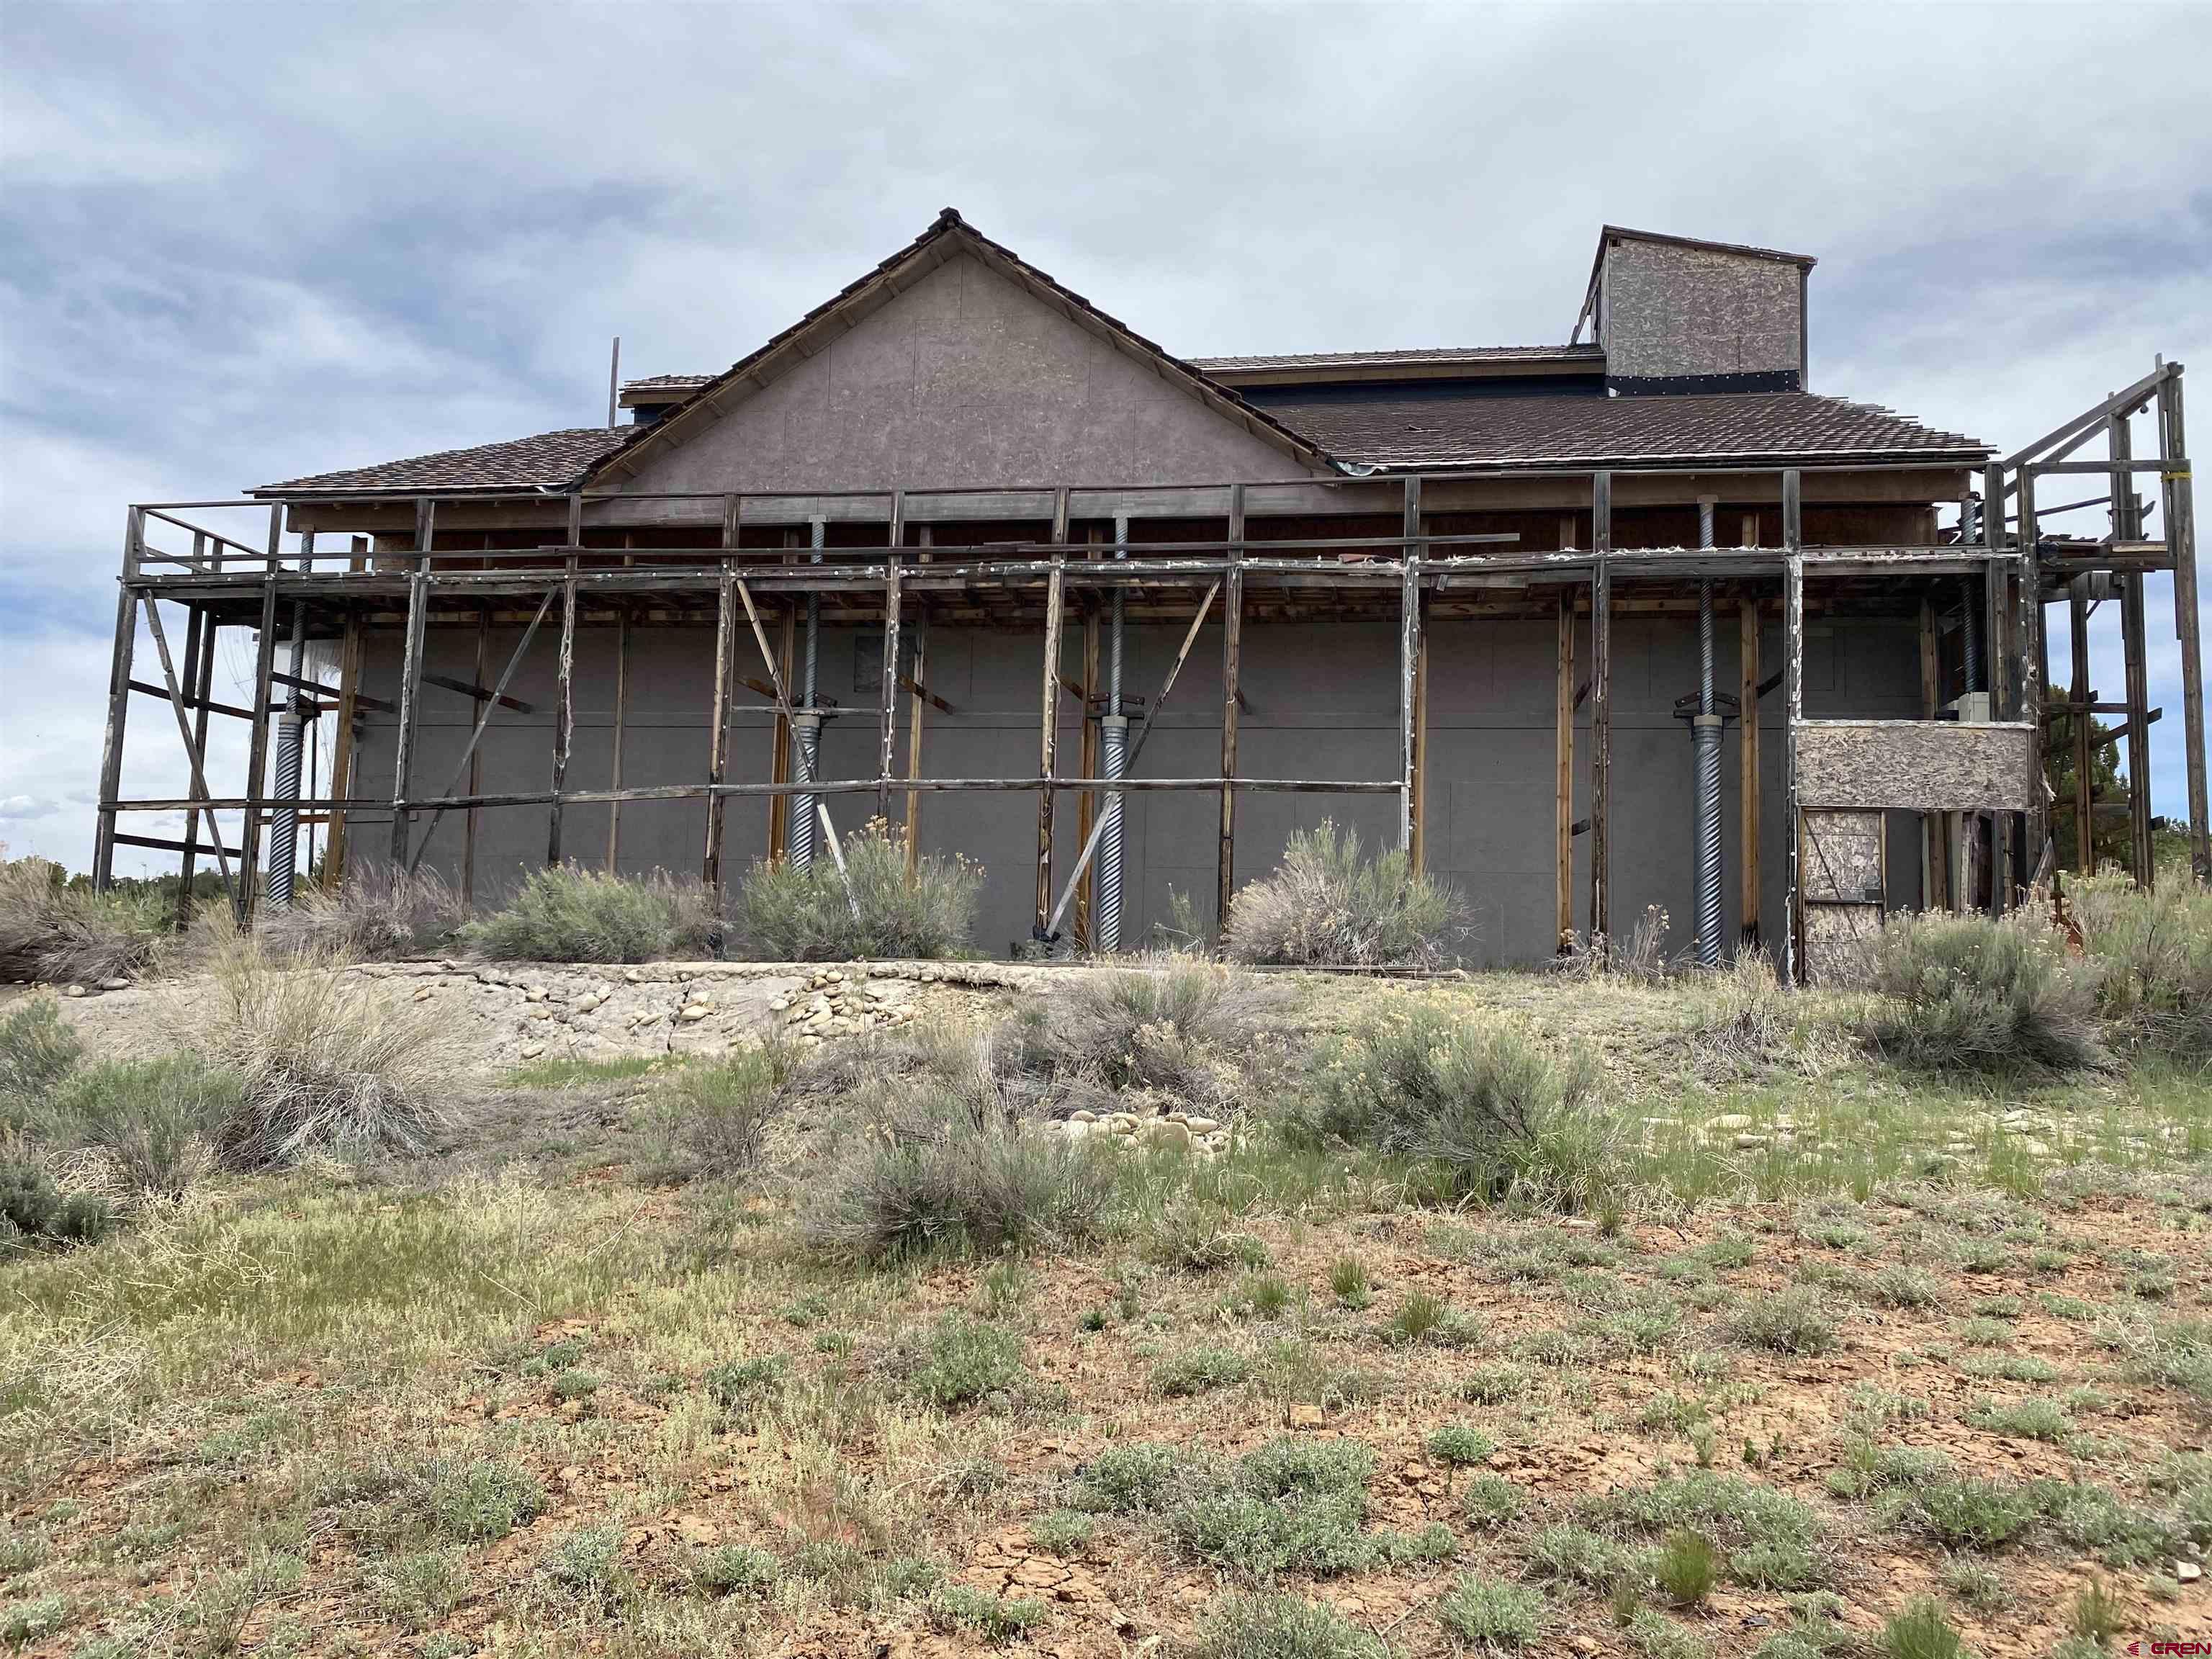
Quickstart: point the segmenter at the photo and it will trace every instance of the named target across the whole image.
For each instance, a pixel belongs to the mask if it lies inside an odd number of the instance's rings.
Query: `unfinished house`
[[[1209,915],[1324,816],[1411,854],[1465,896],[1470,964],[1540,962],[1576,934],[1620,935],[1655,905],[1707,961],[1755,942],[1803,976],[1899,908],[2007,908],[2090,847],[2051,846],[2041,736],[2054,712],[2114,716],[2131,787],[2074,816],[2129,815],[2138,872],[2149,871],[2148,723],[2185,721],[2189,824],[2200,879],[2208,859],[2197,619],[2180,366],[2167,363],[2016,454],[1806,386],[1810,257],[1606,227],[1566,343],[1179,360],[947,211],[912,243],[721,373],[630,380],[619,395],[631,418],[289,480],[254,490],[268,532],[218,532],[191,504],[130,508],[99,811],[99,875],[121,844],[214,863],[238,908],[288,901],[303,839],[321,834],[325,878],[367,860],[441,869],[483,905],[547,860],[736,881],[754,859],[837,857],[842,836],[879,816],[918,854],[964,854],[988,870],[979,944],[991,951],[1140,947],[1177,893]],[[188,799],[127,793],[126,718],[151,704],[192,760]],[[2147,706],[2148,580],[2170,572],[2185,707]],[[243,705],[214,701],[210,666],[224,629],[252,639],[257,692]],[[2106,602],[2124,617],[2124,665],[2102,688],[2089,670],[2086,616]],[[205,775],[210,720],[251,722],[246,778]],[[2044,624],[2065,605],[2071,653],[2057,688]],[[335,732],[303,785],[303,727]],[[2160,492],[2155,538],[2138,481]],[[182,834],[136,833],[150,812]]]

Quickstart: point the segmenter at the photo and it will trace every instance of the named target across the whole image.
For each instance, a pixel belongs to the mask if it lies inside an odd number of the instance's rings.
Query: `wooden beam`
[[[2096,864],[2094,830],[2092,767],[2095,757],[2091,738],[2094,722],[2084,706],[2092,702],[2088,633],[2088,601],[2085,581],[2079,579],[2069,584],[2068,607],[2069,611],[2072,708],[2068,716],[2071,730],[2072,757],[2075,772],[2074,807],[2075,870],[2085,876],[2094,873]]]
[[[1576,699],[1573,589],[1562,586],[1558,597],[1555,667],[1555,950],[1562,955],[1571,949],[1573,933],[1573,797]]]
[[[551,773],[552,799],[549,810],[547,866],[557,867],[562,862],[563,795],[574,734],[574,661],[577,609],[577,558],[572,555],[568,562],[568,575],[561,586],[562,617],[556,657],[556,702]]]
[[[2180,647],[2186,799],[2192,872],[2198,884],[2212,884],[2212,819],[2209,819],[2200,606],[2198,599],[2192,480],[2181,458],[2186,455],[2183,390],[2178,366],[2171,365],[2157,392],[2162,456],[2167,463],[2161,472],[2165,537],[2173,558],[2173,586],[2177,636]]]
[[[270,720],[270,687],[276,626],[276,584],[271,580],[264,584],[257,643],[253,693],[250,704],[257,714],[251,726],[247,766],[249,793],[258,793],[264,785]],[[251,922],[258,899],[262,814],[248,811],[241,823],[238,881],[231,895],[237,922],[242,928]],[[271,570],[281,532],[282,517],[280,509],[271,512]]]
[[[1921,906],[1924,911],[1948,908],[1948,855],[1952,814],[1946,812],[1921,813]],[[1943,702],[1939,624],[1932,597],[1923,594],[1920,605],[1919,633],[1922,720],[1936,720]]]
[[[1762,945],[1760,729],[1760,622],[1757,599],[1747,596],[1739,605],[1740,659],[1739,803],[1741,950],[1757,951]],[[1747,533],[1756,536],[1755,522],[1747,522]]]
[[[1592,659],[1591,779],[1589,813],[1591,836],[1589,923],[1592,938],[1609,950],[1611,941],[1609,857],[1610,744],[1611,677],[1610,673],[1611,555],[1613,541],[1611,473],[1601,471],[1593,476]]]
[[[1413,720],[1414,755],[1411,867],[1418,872],[1425,869],[1426,840],[1425,831],[1428,791],[1428,697],[1431,642],[1427,623],[1427,599],[1421,596],[1415,672]]]
[[[1055,795],[1052,785],[1055,770],[1060,686],[1059,663],[1065,599],[1063,560],[1055,558],[1048,590],[1042,680],[1039,775],[1042,783],[1038,803],[1035,926],[1038,939],[1047,939],[1052,907],[1053,843]],[[1065,495],[1060,498],[1064,511]]]
[[[1109,787],[1112,790],[1161,787],[1156,782],[1140,782],[1129,777],[1157,718],[1175,686],[1222,585],[1217,580],[1206,590],[1167,673],[1158,697],[1149,706],[1127,750],[1122,780],[1085,781],[1085,787]],[[1057,929],[1084,872],[1087,870],[1109,818],[1102,811],[1080,852],[1075,869],[1060,896],[1047,926],[1048,933]],[[1285,786],[1274,781],[1221,780],[1214,787],[1298,788],[1297,784]],[[1360,785],[1361,789],[1390,789],[1395,784]]]
[[[2017,719],[2040,727],[2045,653],[2043,598],[2037,561],[2039,534],[2036,514],[2034,476],[2024,471],[2018,478],[2019,566],[2017,581],[2019,617],[2016,646],[2019,659],[2020,703]],[[2033,745],[2033,775],[2027,793],[2029,805],[2023,816],[2021,859],[2017,873],[2021,883],[2032,882],[2039,866],[2048,832],[2047,792],[2044,783],[2041,744]]]
[[[877,816],[887,827],[890,811],[890,789],[895,757],[899,663],[901,611],[901,558],[894,552],[886,562],[882,680],[880,696]]]
[[[1238,561],[1226,572],[1224,588],[1223,701],[1221,727],[1221,774],[1225,779],[1237,776],[1240,713],[1241,639],[1243,604],[1243,568]],[[1217,927],[1225,935],[1236,884],[1234,846],[1236,792],[1224,787],[1219,799],[1217,877]],[[1227,541],[1240,544],[1245,537],[1243,486],[1232,486],[1227,522]]]
[[[914,677],[906,682],[909,692],[907,776],[910,783],[921,776],[925,714],[927,703],[939,700],[929,698],[921,690],[921,676],[927,674],[929,616],[927,604],[918,606]],[[909,786],[905,797],[904,830],[906,867],[909,882],[919,877],[921,793]]]
[[[409,866],[410,821],[405,805],[411,777],[419,699],[418,688],[428,605],[427,561],[419,561],[409,578],[395,738],[395,761],[390,850],[391,862],[397,867]]]
[[[1802,819],[1799,797],[1798,750],[1799,727],[1804,718],[1803,669],[1804,571],[1802,555],[1801,478],[1796,469],[1784,473],[1783,535],[1785,556],[1784,577],[1784,774],[1786,855],[1784,977],[1787,983],[1802,983],[1805,976],[1802,875]]]
[[[477,787],[481,741],[501,701],[495,693],[489,693],[477,704],[480,711],[463,752],[440,796],[449,796],[465,770],[472,795]],[[518,671],[557,592],[548,590],[519,641],[497,682],[502,689]],[[432,818],[404,866],[410,872],[417,868],[447,809],[441,805],[434,810]],[[473,847],[465,862],[465,872],[472,891],[473,876]],[[557,795],[562,782],[556,775],[553,787]],[[549,803],[554,802],[556,796],[549,796]],[[480,630],[479,645],[484,637]]]
[[[356,753],[358,689],[362,664],[362,631],[358,614],[349,610],[344,621],[339,662],[339,694],[330,786],[332,799],[345,799],[352,793]],[[349,814],[333,809],[322,875],[325,890],[335,893],[343,886],[349,842]]]
[[[1400,801],[1398,820],[1398,845],[1412,855],[1414,834],[1414,781],[1418,757],[1415,732],[1415,686],[1420,627],[1420,572],[1421,479],[1414,474],[1404,481],[1399,668]]]
[[[630,631],[629,609],[626,604],[618,609],[617,621],[615,686],[611,754],[611,787],[618,792],[623,785]],[[622,802],[618,799],[610,803],[605,867],[610,875],[619,871]]]
[[[2154,847],[2152,830],[2144,583],[2142,572],[2119,574],[2124,671],[2125,766],[2129,793],[2130,869],[2137,884],[2148,891],[2155,885]],[[2112,539],[2116,543],[2141,539],[2142,515],[2131,475],[2113,474],[2110,513]],[[2108,453],[2115,459],[2132,459],[2131,419],[2127,412],[2117,411],[2107,416]]]
[[[489,647],[492,607],[487,604],[478,609],[475,635],[471,707],[472,726],[482,723],[490,706],[489,681],[490,678]],[[476,892],[477,857],[479,825],[478,808],[467,809],[464,821],[463,892],[465,904],[472,908]],[[482,753],[472,745],[468,758],[468,791],[472,795],[481,792]]]
[[[214,627],[213,614],[197,605],[187,605],[188,620],[181,684],[189,701],[194,702],[198,740],[204,754],[206,710],[198,704],[203,661],[211,659],[212,639],[204,640],[204,633],[211,634]],[[198,814],[188,812],[180,854],[179,881],[174,924],[180,933],[188,926],[191,915],[198,848]]]
[[[780,784],[790,781],[793,735],[781,698],[775,698],[777,708],[771,744],[771,780]],[[794,663],[797,608],[787,604],[780,616],[777,662],[781,684],[790,684]],[[770,799],[769,856],[772,861],[782,858],[787,848],[789,809],[787,798],[779,794]]]
[[[148,627],[161,661],[179,735],[186,751],[192,798],[200,803],[211,799],[205,775],[204,754],[188,723],[179,683],[154,597],[149,592],[143,599]],[[234,883],[218,824],[212,808],[204,809],[209,836],[226,895],[236,908],[240,902],[239,884]],[[246,816],[250,822],[254,815],[250,809]],[[135,617],[131,624],[135,635]]]
[[[733,636],[737,590],[734,562],[725,559],[718,586],[713,684],[710,691],[708,781],[716,787],[726,781],[729,736],[729,704],[733,663]],[[722,889],[722,861],[725,819],[720,796],[708,797],[702,878],[720,899]],[[764,658],[769,656],[764,634],[758,641]],[[776,686],[779,709],[784,706],[780,681]]]

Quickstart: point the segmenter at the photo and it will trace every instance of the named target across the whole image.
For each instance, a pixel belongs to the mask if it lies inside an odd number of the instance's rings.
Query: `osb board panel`
[[[1800,802],[1807,806],[1902,809],[1917,811],[2026,811],[2034,771],[2033,732],[2024,724],[1978,725],[1949,722],[1814,720],[1799,723],[1796,746]]]
[[[1870,965],[1872,945],[1882,925],[1883,911],[1880,904],[1807,903],[1802,931],[1807,974],[1814,981],[1849,982],[1863,978]]]
[[[1885,893],[1883,822],[1880,811],[1812,810],[1805,811],[1800,865],[1800,884],[1807,903],[1882,903]]]

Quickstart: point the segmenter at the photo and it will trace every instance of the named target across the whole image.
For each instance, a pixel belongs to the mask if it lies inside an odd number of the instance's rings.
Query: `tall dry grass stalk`
[[[234,1070],[241,1082],[241,1105],[223,1133],[222,1155],[232,1164],[256,1167],[289,1163],[308,1150],[427,1152],[435,1145],[444,1117],[441,1100],[465,1058],[465,1044],[449,1023],[398,1000],[383,984],[349,975],[333,961],[273,957],[250,939],[234,938],[218,948],[210,965],[217,990],[216,1011],[202,1043],[210,1058]]]
[[[167,903],[155,892],[142,889],[118,889],[104,894],[64,885],[60,866],[45,859],[31,857],[16,860],[0,859],[0,979],[92,984],[111,977],[136,975],[151,964],[169,923]]]
[[[407,871],[398,866],[370,864],[352,872],[335,894],[309,884],[298,887],[290,907],[264,910],[255,931],[270,950],[286,955],[328,960],[392,960],[437,953],[455,945],[469,913],[458,891],[435,870]]]

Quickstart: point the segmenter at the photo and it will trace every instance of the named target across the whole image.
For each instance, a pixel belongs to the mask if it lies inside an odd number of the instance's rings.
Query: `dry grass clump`
[[[2067,954],[2063,937],[2025,913],[2002,919],[1929,914],[1891,917],[1874,945],[1873,987],[1887,999],[1868,1018],[1867,1034],[1885,1054],[1910,1064],[1938,1070],[2056,1073],[2103,1066],[2110,1058],[2099,1036],[2096,968]]]
[[[1342,1140],[1436,1162],[1462,1194],[1488,1199],[1512,1199],[1571,1212],[1592,1208],[1612,1185],[1616,1130],[1598,1099],[1596,1061],[1584,1048],[1553,1042],[1522,1018],[1489,1011],[1414,1003],[1381,1016],[1333,1047],[1316,1067],[1308,1095],[1291,1109],[1285,1125],[1294,1139],[1319,1144]]]
[[[1745,1077],[1784,1066],[1806,1077],[1818,1076],[1850,1048],[1833,1022],[1808,1012],[1804,1000],[1782,982],[1771,959],[1762,951],[1745,951],[1725,968],[1690,977],[1680,988],[1686,1010],[1689,1048],[1701,1071],[1712,1077]]]
[[[817,1188],[817,1196],[801,1222],[809,1247],[819,1256],[875,1262],[947,1249],[986,1252],[1081,1242],[1100,1236],[1114,1185],[1110,1152],[1051,1131],[1019,1097],[1002,1088],[983,1054],[972,1048],[967,1060],[894,1078],[866,1103],[869,1119]]]
[[[843,876],[825,847],[804,869],[787,860],[756,861],[744,880],[738,902],[744,953],[752,959],[795,961],[939,957],[964,954],[969,947],[984,871],[965,857],[922,856],[911,878],[907,872],[903,833],[877,818],[842,839]]]
[[[237,1073],[242,1091],[240,1109],[224,1130],[221,1150],[226,1162],[247,1168],[289,1164],[307,1150],[428,1152],[436,1141],[444,1115],[437,1102],[462,1060],[462,1040],[447,1022],[395,999],[380,984],[343,974],[328,964],[295,965],[271,958],[244,939],[222,947],[211,963],[217,992],[216,1013],[203,1041],[209,1057]]]
[[[686,1066],[673,1073],[663,1086],[674,1150],[688,1173],[716,1177],[736,1177],[751,1172],[762,1160],[767,1132],[787,1103],[783,1089],[792,1073],[787,1054],[779,1047],[736,1049],[715,1060]]]
[[[1088,1091],[1116,1095],[1129,1091],[1152,1092],[1188,1108],[1231,1109],[1245,1091],[1247,1066],[1258,1056],[1270,1036],[1269,1015],[1283,1000],[1279,988],[1236,970],[1184,955],[1170,955],[1148,964],[1085,975],[1048,1006],[1013,1023],[997,1042],[994,1060],[1000,1071],[1025,1073],[1070,1103]]]
[[[720,926],[714,892],[698,879],[657,871],[642,877],[615,876],[564,864],[532,872],[502,909],[467,925],[463,935],[478,952],[494,960],[617,963],[708,955]]]
[[[1553,970],[1571,978],[1589,979],[1607,975],[1647,984],[1661,984],[1674,969],[1666,950],[1671,930],[1671,917],[1663,907],[1651,903],[1625,937],[1609,939],[1605,934],[1572,931],[1562,937],[1560,952],[1552,964]]]
[[[1246,884],[1233,898],[1223,941],[1227,956],[1245,963],[1365,966],[1429,966],[1443,961],[1447,933],[1464,913],[1461,900],[1450,886],[1414,868],[1404,849],[1387,849],[1370,860],[1362,860],[1358,834],[1325,819],[1317,829],[1292,835],[1281,864],[1270,874]]]
[[[370,864],[351,873],[335,894],[311,884],[297,887],[290,907],[265,908],[257,924],[256,933],[270,950],[282,954],[348,960],[396,960],[438,953],[455,945],[469,915],[459,892],[436,870],[408,871],[398,866]]]
[[[2144,892],[2121,874],[2101,875],[2075,883],[2069,891],[2087,952],[2101,970],[2098,987],[2100,1008],[2126,1043],[2193,1063],[2212,1062],[2212,893],[2179,873],[2154,892]]]
[[[169,929],[167,907],[151,890],[117,889],[103,894],[65,884],[62,866],[39,857],[0,860],[0,979],[91,984],[112,977],[135,975],[148,967]]]

